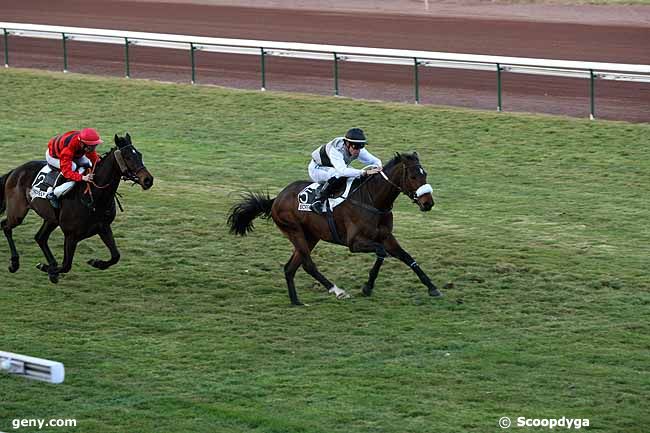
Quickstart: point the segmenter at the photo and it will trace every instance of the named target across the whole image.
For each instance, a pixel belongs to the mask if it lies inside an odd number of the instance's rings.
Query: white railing
[[[575,78],[586,78],[591,80],[590,102],[590,118],[594,119],[594,83],[595,79],[650,83],[650,65],[590,62],[484,55],[346,46],[205,37],[128,31],[0,22],[0,28],[4,32],[5,66],[9,66],[8,36],[46,38],[62,40],[65,72],[67,68],[66,40],[87,42],[117,44],[125,46],[125,56],[126,76],[129,77],[129,45],[163,48],[182,49],[191,51],[192,75],[191,83],[195,82],[194,52],[198,50],[210,52],[261,56],[262,91],[266,88],[265,56],[279,56],[303,59],[334,61],[335,94],[338,95],[338,61],[410,66],[414,68],[415,103],[419,103],[418,67],[451,68],[473,70],[492,71],[497,73],[498,110],[501,111],[501,72],[546,75]]]

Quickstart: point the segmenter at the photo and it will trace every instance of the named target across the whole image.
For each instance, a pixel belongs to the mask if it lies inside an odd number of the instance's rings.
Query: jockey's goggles
[[[359,150],[364,148],[366,144],[366,141],[346,139],[352,148]]]

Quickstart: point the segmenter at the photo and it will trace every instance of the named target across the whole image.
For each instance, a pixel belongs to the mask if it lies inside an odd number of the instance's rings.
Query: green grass
[[[150,192],[122,185],[124,212],[113,225],[123,261],[104,272],[86,266],[86,259],[109,256],[98,238],[81,243],[72,272],[54,286],[34,267],[43,257],[33,241],[40,219],[32,213],[14,233],[23,264],[18,274],[8,274],[9,248],[0,240],[0,349],[58,360],[66,364],[66,383],[56,386],[0,375],[0,431],[11,431],[13,418],[76,418],[75,432],[492,432],[501,416],[537,418],[588,418],[594,432],[647,432],[650,388],[650,281],[647,271],[650,240],[650,125],[496,113],[214,88],[8,69],[0,72],[0,173],[42,155],[48,138],[59,131],[94,126],[106,137],[129,130],[156,182]],[[292,249],[273,224],[259,219],[254,234],[244,239],[229,235],[225,223],[228,209],[247,188],[275,193],[293,180],[305,177],[309,154],[315,147],[354,125],[366,129],[372,151],[386,161],[396,151],[418,150],[438,200],[433,212],[424,214],[402,196],[395,207],[396,236],[439,286],[447,284],[444,300],[431,299],[409,268],[391,259],[383,267],[372,299],[358,296],[374,258],[323,243],[313,257],[325,275],[357,296],[348,302],[336,301],[300,269],[296,280],[298,293],[310,308],[290,308],[282,269]],[[50,243],[60,258],[62,237],[57,230]]]

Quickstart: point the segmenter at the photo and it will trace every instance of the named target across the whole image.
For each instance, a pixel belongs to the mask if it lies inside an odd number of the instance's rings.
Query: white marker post
[[[59,362],[43,359],[8,352],[0,351],[0,371],[6,371],[7,373],[24,377],[31,379],[43,381],[55,384],[63,383],[64,379],[65,373],[63,364]]]

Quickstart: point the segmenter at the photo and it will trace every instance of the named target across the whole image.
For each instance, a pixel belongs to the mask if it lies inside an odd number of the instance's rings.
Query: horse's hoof
[[[87,261],[87,265],[88,264],[93,267],[102,270],[104,270],[108,268],[107,264],[104,261],[96,259],[91,259]]]
[[[328,290],[328,293],[335,295],[335,296],[337,300],[341,300],[350,299],[351,297],[346,291],[334,285],[333,287]]]
[[[8,269],[10,273],[14,273],[18,271],[19,267],[19,260],[17,259],[13,260],[12,258],[11,263],[8,268]]]
[[[53,284],[58,284],[59,280],[59,274],[57,273],[48,273],[49,279]]]
[[[41,263],[38,263],[35,267],[45,273],[49,273],[49,265]]]
[[[372,289],[370,288],[366,285],[364,285],[362,289],[362,295],[368,297],[370,297],[372,294]]]
[[[429,294],[431,297],[443,297],[443,295],[437,288],[433,288],[428,290]]]

